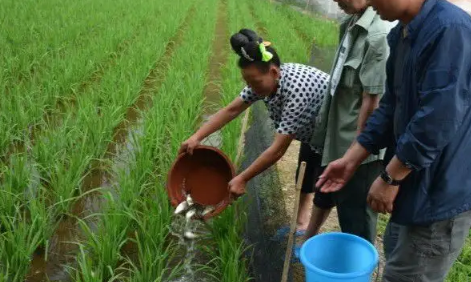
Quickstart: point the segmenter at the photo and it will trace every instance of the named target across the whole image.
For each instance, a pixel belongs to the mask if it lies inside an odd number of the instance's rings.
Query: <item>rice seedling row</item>
[[[266,35],[267,39],[272,41],[279,54],[281,54],[284,62],[294,61],[295,62],[307,62],[309,53],[311,46],[306,44],[296,33],[293,33],[290,27],[290,23],[285,17],[274,17],[273,14],[276,14],[276,7],[266,1],[244,1],[243,9],[245,9],[245,12],[250,11],[256,21],[261,23],[257,26],[262,26],[266,28],[266,32],[262,32]]]
[[[114,161],[113,172],[114,177],[111,189],[105,193],[106,198],[104,212],[96,214],[95,219],[99,226],[98,230],[94,232],[86,224],[82,223],[82,227],[86,232],[88,240],[81,245],[81,256],[79,256],[79,266],[74,272],[75,278],[79,281],[87,281],[92,273],[98,277],[105,279],[128,272],[125,265],[119,266],[127,257],[121,253],[127,240],[129,225],[138,218],[136,214],[141,212],[142,205],[135,205],[141,201],[140,197],[142,192],[139,187],[145,186],[149,171],[139,175],[146,167],[139,167],[134,170],[132,165],[134,160],[139,157],[140,150],[135,143],[136,137],[143,133],[137,119],[149,108],[153,105],[153,100],[158,99],[159,95],[151,95],[159,89],[159,85],[165,80],[167,65],[173,57],[174,49],[178,47],[190,24],[190,20],[195,10],[191,9],[176,35],[167,46],[164,57],[156,63],[157,67],[152,70],[144,82],[144,87],[141,92],[139,103],[146,101],[147,106],[135,104],[130,108],[136,115],[127,117],[125,126],[118,126],[122,133],[121,137],[128,136],[127,145],[118,152],[118,156]],[[153,158],[137,159],[138,163],[147,162],[147,168],[153,168],[148,164]],[[163,271],[155,272],[162,276]],[[154,272],[162,268],[156,268]],[[131,260],[127,263],[132,265]],[[89,253],[85,257],[84,253]],[[155,207],[147,207],[153,209]]]
[[[77,11],[89,11],[88,20],[78,21],[74,31],[55,40],[40,28],[41,40],[47,41],[36,51],[31,48],[15,55],[23,62],[20,67],[1,74],[2,82],[9,81],[8,99],[0,102],[0,106],[7,113],[14,111],[20,114],[11,123],[7,114],[1,117],[12,128],[2,142],[7,145],[17,139],[24,143],[24,149],[10,155],[6,166],[2,166],[0,181],[2,198],[8,199],[0,205],[0,281],[40,281],[48,274],[63,275],[69,271],[74,281],[169,281],[186,273],[182,264],[174,261],[181,256],[181,246],[170,238],[172,214],[164,188],[167,171],[175,157],[181,142],[191,134],[199,122],[197,118],[205,112],[202,96],[212,96],[208,100],[225,104],[237,94],[243,86],[238,69],[232,61],[228,61],[228,29],[233,33],[243,26],[254,26],[246,2],[240,4],[233,0],[198,1],[198,9],[188,10],[193,3],[164,1],[154,2],[139,0],[134,12],[126,13],[127,3],[119,1],[109,14],[116,19],[123,13],[122,21],[107,25],[104,15],[92,15],[93,11],[77,4],[66,15],[73,15]],[[194,269],[213,274],[217,281],[247,281],[249,277],[246,270],[247,262],[243,257],[246,247],[241,236],[245,218],[241,204],[237,203],[210,224],[211,238],[205,250],[212,260],[204,267],[196,265]],[[234,161],[240,133],[240,119],[222,130],[223,148]],[[89,19],[97,29],[82,39],[98,46],[77,45]],[[41,22],[52,8],[46,5],[42,15],[33,15],[31,21]],[[29,130],[36,125],[42,128],[31,138]],[[50,26],[54,29],[68,21],[63,19]],[[109,50],[119,53],[109,58]],[[57,0],[50,0],[49,4],[55,7]],[[215,94],[222,91],[221,101]],[[44,117],[43,110],[52,112]],[[18,99],[18,93],[28,93]],[[22,81],[17,86],[13,80]],[[64,68],[68,63],[72,70]],[[34,32],[25,28],[23,32]],[[83,60],[89,54],[89,61]]]
[[[245,257],[245,253],[246,247],[242,235],[245,222],[245,215],[243,211],[243,206],[241,202],[236,202],[217,218],[213,219],[211,223],[211,230],[213,243],[205,247],[205,251],[212,260],[210,266],[211,271],[214,281],[231,282],[243,282],[248,281],[250,277],[248,273],[248,261]],[[220,87],[220,106],[223,107],[233,100],[242,88],[243,84],[235,60],[235,56],[226,57],[226,62],[224,66],[221,70],[222,81]],[[237,12],[237,3],[233,0],[228,0],[220,3],[219,21],[225,20],[227,27],[223,39],[226,49],[230,51],[229,39],[229,35],[235,33],[241,28],[246,26],[245,15]],[[229,124],[221,130],[222,140],[222,149],[234,162],[237,167],[240,160],[236,160],[238,145],[241,132],[241,118],[238,118]]]
[[[33,148],[33,156],[40,165],[40,172],[46,180],[48,188],[55,198],[53,207],[59,209],[50,212],[56,214],[68,213],[74,191],[80,182],[84,170],[92,157],[100,157],[100,153],[108,141],[106,138],[121,118],[125,109],[122,105],[130,105],[135,98],[137,91],[131,87],[132,83],[123,89],[117,90],[120,81],[126,79],[125,73],[119,72],[114,75],[103,80],[101,93],[94,92],[91,96],[83,95],[77,100],[81,110],[76,115],[68,115],[58,128],[47,132]],[[134,50],[133,57],[117,64],[123,66],[125,70],[137,62],[140,68],[136,73],[132,73],[127,81],[134,82],[138,86],[147,72],[150,64],[149,59],[155,60],[154,50],[148,47],[153,45],[163,52],[163,47],[156,41],[150,42],[153,38],[148,36],[154,31],[149,29],[147,33],[141,39],[150,38],[141,42],[140,49]],[[109,99],[108,104],[97,108],[98,103],[97,97]],[[159,35],[165,38],[165,34],[171,35],[171,28],[167,30],[161,25],[162,29]],[[167,20],[167,26],[171,26],[172,20]],[[174,17],[173,21],[179,21],[179,17]],[[49,228],[51,224],[43,224]],[[142,58],[140,62],[136,57]],[[27,261],[29,256],[24,256]],[[148,25],[152,27],[156,25]]]
[[[287,5],[282,5],[275,8],[279,15],[288,18],[292,27],[307,44],[314,44],[320,47],[333,47],[337,45],[338,41],[338,30],[339,26],[336,21],[330,20],[313,15],[300,13]]]
[[[206,4],[197,12],[184,41],[176,50],[169,67],[169,72],[166,79],[158,92],[159,102],[149,111],[144,113],[143,129],[141,134],[136,134],[132,139],[136,144],[132,153],[131,163],[126,165],[126,169],[118,170],[120,196],[108,203],[120,202],[123,211],[133,222],[137,232],[134,238],[138,251],[138,262],[128,261],[128,265],[132,273],[131,277],[133,281],[160,281],[166,272],[162,267],[170,260],[154,259],[157,258],[165,258],[164,245],[168,232],[168,228],[170,221],[170,213],[163,186],[163,182],[160,178],[156,184],[149,185],[148,180],[155,181],[155,176],[149,177],[155,170],[155,164],[156,156],[158,162],[162,159],[161,154],[151,155],[156,152],[163,152],[159,147],[166,142],[166,131],[165,124],[171,126],[175,123],[184,123],[184,120],[169,120],[163,112],[169,108],[176,107],[175,103],[186,103],[182,96],[190,95],[197,96],[201,95],[204,83],[199,76],[193,78],[191,74],[182,75],[182,68],[176,68],[174,64],[188,63],[192,61],[196,65],[207,65],[207,56],[199,57],[208,50],[209,36],[197,36],[208,30],[208,24],[203,20],[209,16],[213,17],[215,12],[211,5],[215,4],[211,2]],[[181,91],[177,88],[181,82],[174,83],[181,79],[186,80],[187,91]],[[141,213],[147,209],[155,209],[159,210],[151,214]],[[93,264],[89,264],[85,261],[81,261],[82,270]],[[143,190],[136,191],[136,187],[143,187]],[[166,224],[150,224],[154,222],[162,222]],[[148,246],[160,246],[157,250]],[[205,68],[200,73],[204,75]],[[166,163],[172,160],[168,157]],[[101,249],[96,246],[91,249]],[[155,231],[149,235],[148,231]],[[156,206],[156,201],[161,204]],[[114,250],[119,250],[115,245]],[[202,27],[199,23],[205,23]],[[142,278],[148,276],[148,280]],[[102,242],[104,240],[93,240]],[[194,121],[193,116],[190,121]]]
[[[3,42],[7,48],[2,51],[3,55],[2,60],[9,67],[2,72],[5,85],[8,89],[8,85],[39,76],[44,67],[54,64],[54,60],[58,55],[68,53],[70,48],[84,47],[92,39],[98,36],[110,26],[109,21],[122,17],[126,7],[125,1],[117,1],[109,13],[103,12],[92,13],[93,9],[97,9],[99,5],[108,5],[112,2],[99,3],[92,1],[83,1],[77,2],[69,1],[65,6],[63,1],[33,2],[21,5],[13,1],[5,1],[3,12],[9,11],[9,13],[2,13],[4,32]]]
[[[119,26],[110,26],[93,43],[85,47],[78,43],[61,58],[56,58],[43,76],[36,75],[29,81],[13,85],[9,90],[9,94],[1,104],[1,125],[7,134],[3,135],[1,141],[1,150],[0,155],[5,156],[5,150],[11,150],[21,146],[14,143],[21,143],[31,135],[31,131],[37,127],[41,119],[47,118],[58,109],[62,102],[77,93],[83,92],[85,88],[92,84],[96,84],[101,76],[125,50],[132,38],[136,36],[135,32],[140,29],[149,22],[149,18],[156,15],[147,11],[147,17],[143,16],[144,11],[137,17],[125,16]],[[160,11],[160,7],[153,9],[156,13]],[[14,115],[5,115],[13,111]]]

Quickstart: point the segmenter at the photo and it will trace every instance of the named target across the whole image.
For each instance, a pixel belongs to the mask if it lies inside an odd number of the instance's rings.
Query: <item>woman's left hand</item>
[[[231,194],[234,199],[236,199],[241,196],[245,194],[245,190],[246,184],[247,183],[242,177],[236,176],[229,182],[229,189]]]

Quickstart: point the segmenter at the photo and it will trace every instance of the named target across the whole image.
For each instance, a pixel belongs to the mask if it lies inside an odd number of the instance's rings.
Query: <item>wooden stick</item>
[[[294,241],[294,235],[296,231],[297,214],[298,214],[300,194],[304,178],[306,166],[306,162],[302,162],[300,166],[299,174],[297,180],[295,192],[296,193],[295,198],[293,213],[291,220],[290,231],[287,246],[281,282],[286,282],[288,278],[289,271],[292,252],[292,248]]]

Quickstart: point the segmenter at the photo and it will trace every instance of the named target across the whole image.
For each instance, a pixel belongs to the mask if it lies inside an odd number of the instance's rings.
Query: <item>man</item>
[[[374,211],[385,213],[392,212],[389,228],[394,232],[386,232],[386,241],[396,245],[386,247],[387,257],[383,281],[422,281],[432,282],[444,280],[453,263],[460,253],[471,226],[471,115],[471,18],[465,12],[445,0],[371,0],[373,6],[384,20],[399,20],[400,24],[389,35],[391,55],[387,65],[387,89],[378,109],[371,116],[364,131],[357,139],[358,143],[354,144],[342,158],[330,163],[317,184],[325,192],[338,191],[350,178],[361,162],[371,153],[377,153],[379,149],[387,147],[390,160],[384,172],[373,183],[368,196],[368,203]],[[397,241],[387,237],[398,233]]]
[[[377,106],[385,87],[385,67],[389,52],[387,41],[387,36],[393,25],[389,22],[383,21],[369,5],[368,0],[335,0],[341,9],[350,15],[342,24],[340,30],[340,41],[333,67],[328,92],[325,96],[320,115],[320,123],[313,138],[313,143],[324,148],[322,158],[318,158],[319,165],[325,166],[330,162],[341,157],[351,145],[358,133],[362,131],[368,117]],[[360,236],[372,242],[375,240],[377,215],[367,205],[366,198],[370,185],[380,172],[381,168],[381,156],[377,155],[366,159],[343,191],[335,194],[316,193],[314,200],[314,206],[310,224],[306,232],[307,239],[316,234],[328,215],[333,206],[337,206],[339,221],[342,231]]]

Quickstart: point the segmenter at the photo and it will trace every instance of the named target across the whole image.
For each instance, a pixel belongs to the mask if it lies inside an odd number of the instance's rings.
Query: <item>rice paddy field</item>
[[[172,231],[173,213],[165,191],[166,177],[181,142],[187,138],[201,122],[202,118],[235,97],[243,86],[228,42],[230,34],[244,27],[255,29],[274,42],[286,61],[307,61],[313,39],[321,46],[331,44],[336,40],[336,24],[296,13],[289,8],[262,1],[237,0],[159,0],[85,0],[81,1],[61,0],[22,1],[4,0],[0,12],[0,65],[0,132],[0,281],[222,281],[233,282],[249,280],[249,258],[244,255],[249,247],[244,244],[244,210],[241,204],[235,204],[209,223],[204,241],[188,246]],[[234,161],[241,133],[240,118],[220,133],[221,147]]]
[[[276,47],[284,61],[307,63],[313,43],[322,48],[333,48],[337,42],[337,24],[328,20],[302,14],[287,7],[262,0],[133,0],[55,0],[25,1],[3,0],[0,12],[0,92],[0,240],[0,282],[33,281],[197,281],[242,282],[250,280],[250,246],[245,245],[243,237],[245,217],[244,206],[238,202],[207,224],[205,238],[190,245],[179,238],[173,227],[176,221],[165,190],[167,172],[176,156],[180,143],[192,133],[206,116],[233,99],[243,86],[236,64],[236,57],[230,52],[229,35],[244,27],[255,29]],[[220,132],[221,148],[235,162],[239,146],[242,119],[238,119]],[[471,276],[470,262],[471,252],[467,248],[456,268],[457,281]]]

